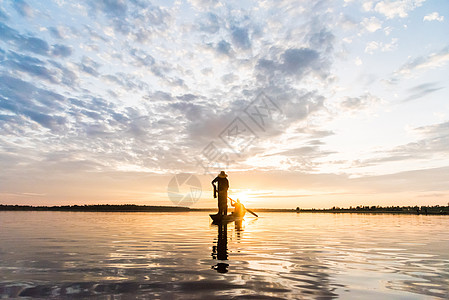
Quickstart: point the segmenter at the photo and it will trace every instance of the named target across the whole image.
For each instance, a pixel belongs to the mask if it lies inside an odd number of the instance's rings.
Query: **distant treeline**
[[[117,205],[78,205],[56,206],[40,206],[18,205],[0,205],[0,211],[66,211],[89,212],[183,212],[190,211],[190,208],[186,207],[166,206],[144,206],[131,204]]]
[[[386,213],[409,214],[422,214],[426,215],[430,214],[435,215],[449,215],[449,206],[441,206],[437,205],[435,206],[389,206],[385,207],[379,206],[361,206],[345,208],[334,207],[327,209],[302,209],[298,207],[296,208],[296,212],[317,212],[340,213]]]
[[[200,211],[216,211],[216,209],[180,207],[176,206],[148,206],[131,204],[117,205],[77,205],[55,206],[41,206],[19,205],[4,205],[0,204],[0,211],[65,211],[88,212],[177,212]],[[361,206],[345,208],[335,207],[327,209],[302,209],[298,207],[295,209],[251,209],[257,212],[277,212],[332,213],[393,213],[400,214],[449,215],[449,206],[438,206],[389,206],[385,207],[379,206]]]

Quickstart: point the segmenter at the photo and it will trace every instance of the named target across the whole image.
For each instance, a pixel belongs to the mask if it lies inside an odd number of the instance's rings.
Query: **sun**
[[[230,198],[233,198],[231,199],[235,200],[239,199],[242,204],[244,204],[244,205],[249,203],[252,202],[251,196],[250,198],[248,194],[248,193],[244,191],[237,191],[239,192],[235,192],[231,193]]]

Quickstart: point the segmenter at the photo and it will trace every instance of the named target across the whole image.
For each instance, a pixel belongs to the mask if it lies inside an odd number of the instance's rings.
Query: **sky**
[[[14,1],[0,0],[0,204],[40,205],[93,204],[186,205],[196,207],[216,207],[210,182],[222,169],[229,175],[230,195],[241,199],[249,207],[286,208],[320,208],[365,205],[449,205],[449,102],[447,97],[449,82],[449,2],[445,0],[235,1],[193,0],[187,1],[100,0],[84,1]]]

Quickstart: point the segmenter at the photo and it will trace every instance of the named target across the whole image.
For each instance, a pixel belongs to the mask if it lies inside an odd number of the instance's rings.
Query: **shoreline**
[[[216,212],[217,208],[193,208],[177,206],[151,206],[130,204],[118,205],[76,205],[54,206],[8,205],[0,204],[0,211],[56,211],[79,212]],[[449,206],[414,206],[398,207],[360,206],[355,208],[336,208],[324,209],[286,209],[254,208],[250,210],[261,213],[266,212],[299,213],[344,213],[367,214],[397,214],[420,215],[449,215]]]

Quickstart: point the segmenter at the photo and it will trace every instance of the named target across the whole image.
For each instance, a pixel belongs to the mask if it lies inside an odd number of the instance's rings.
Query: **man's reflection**
[[[243,228],[242,224],[243,220],[238,220],[236,221],[235,222],[235,228],[237,241],[240,241],[241,237],[241,234],[243,230]]]
[[[212,255],[213,259],[222,260],[227,260],[228,258],[227,243],[227,224],[219,224],[218,226],[217,224],[218,230],[218,232],[217,245],[214,245],[212,249]],[[220,262],[215,265],[212,268],[216,270],[220,273],[227,273],[229,264],[221,262]]]

